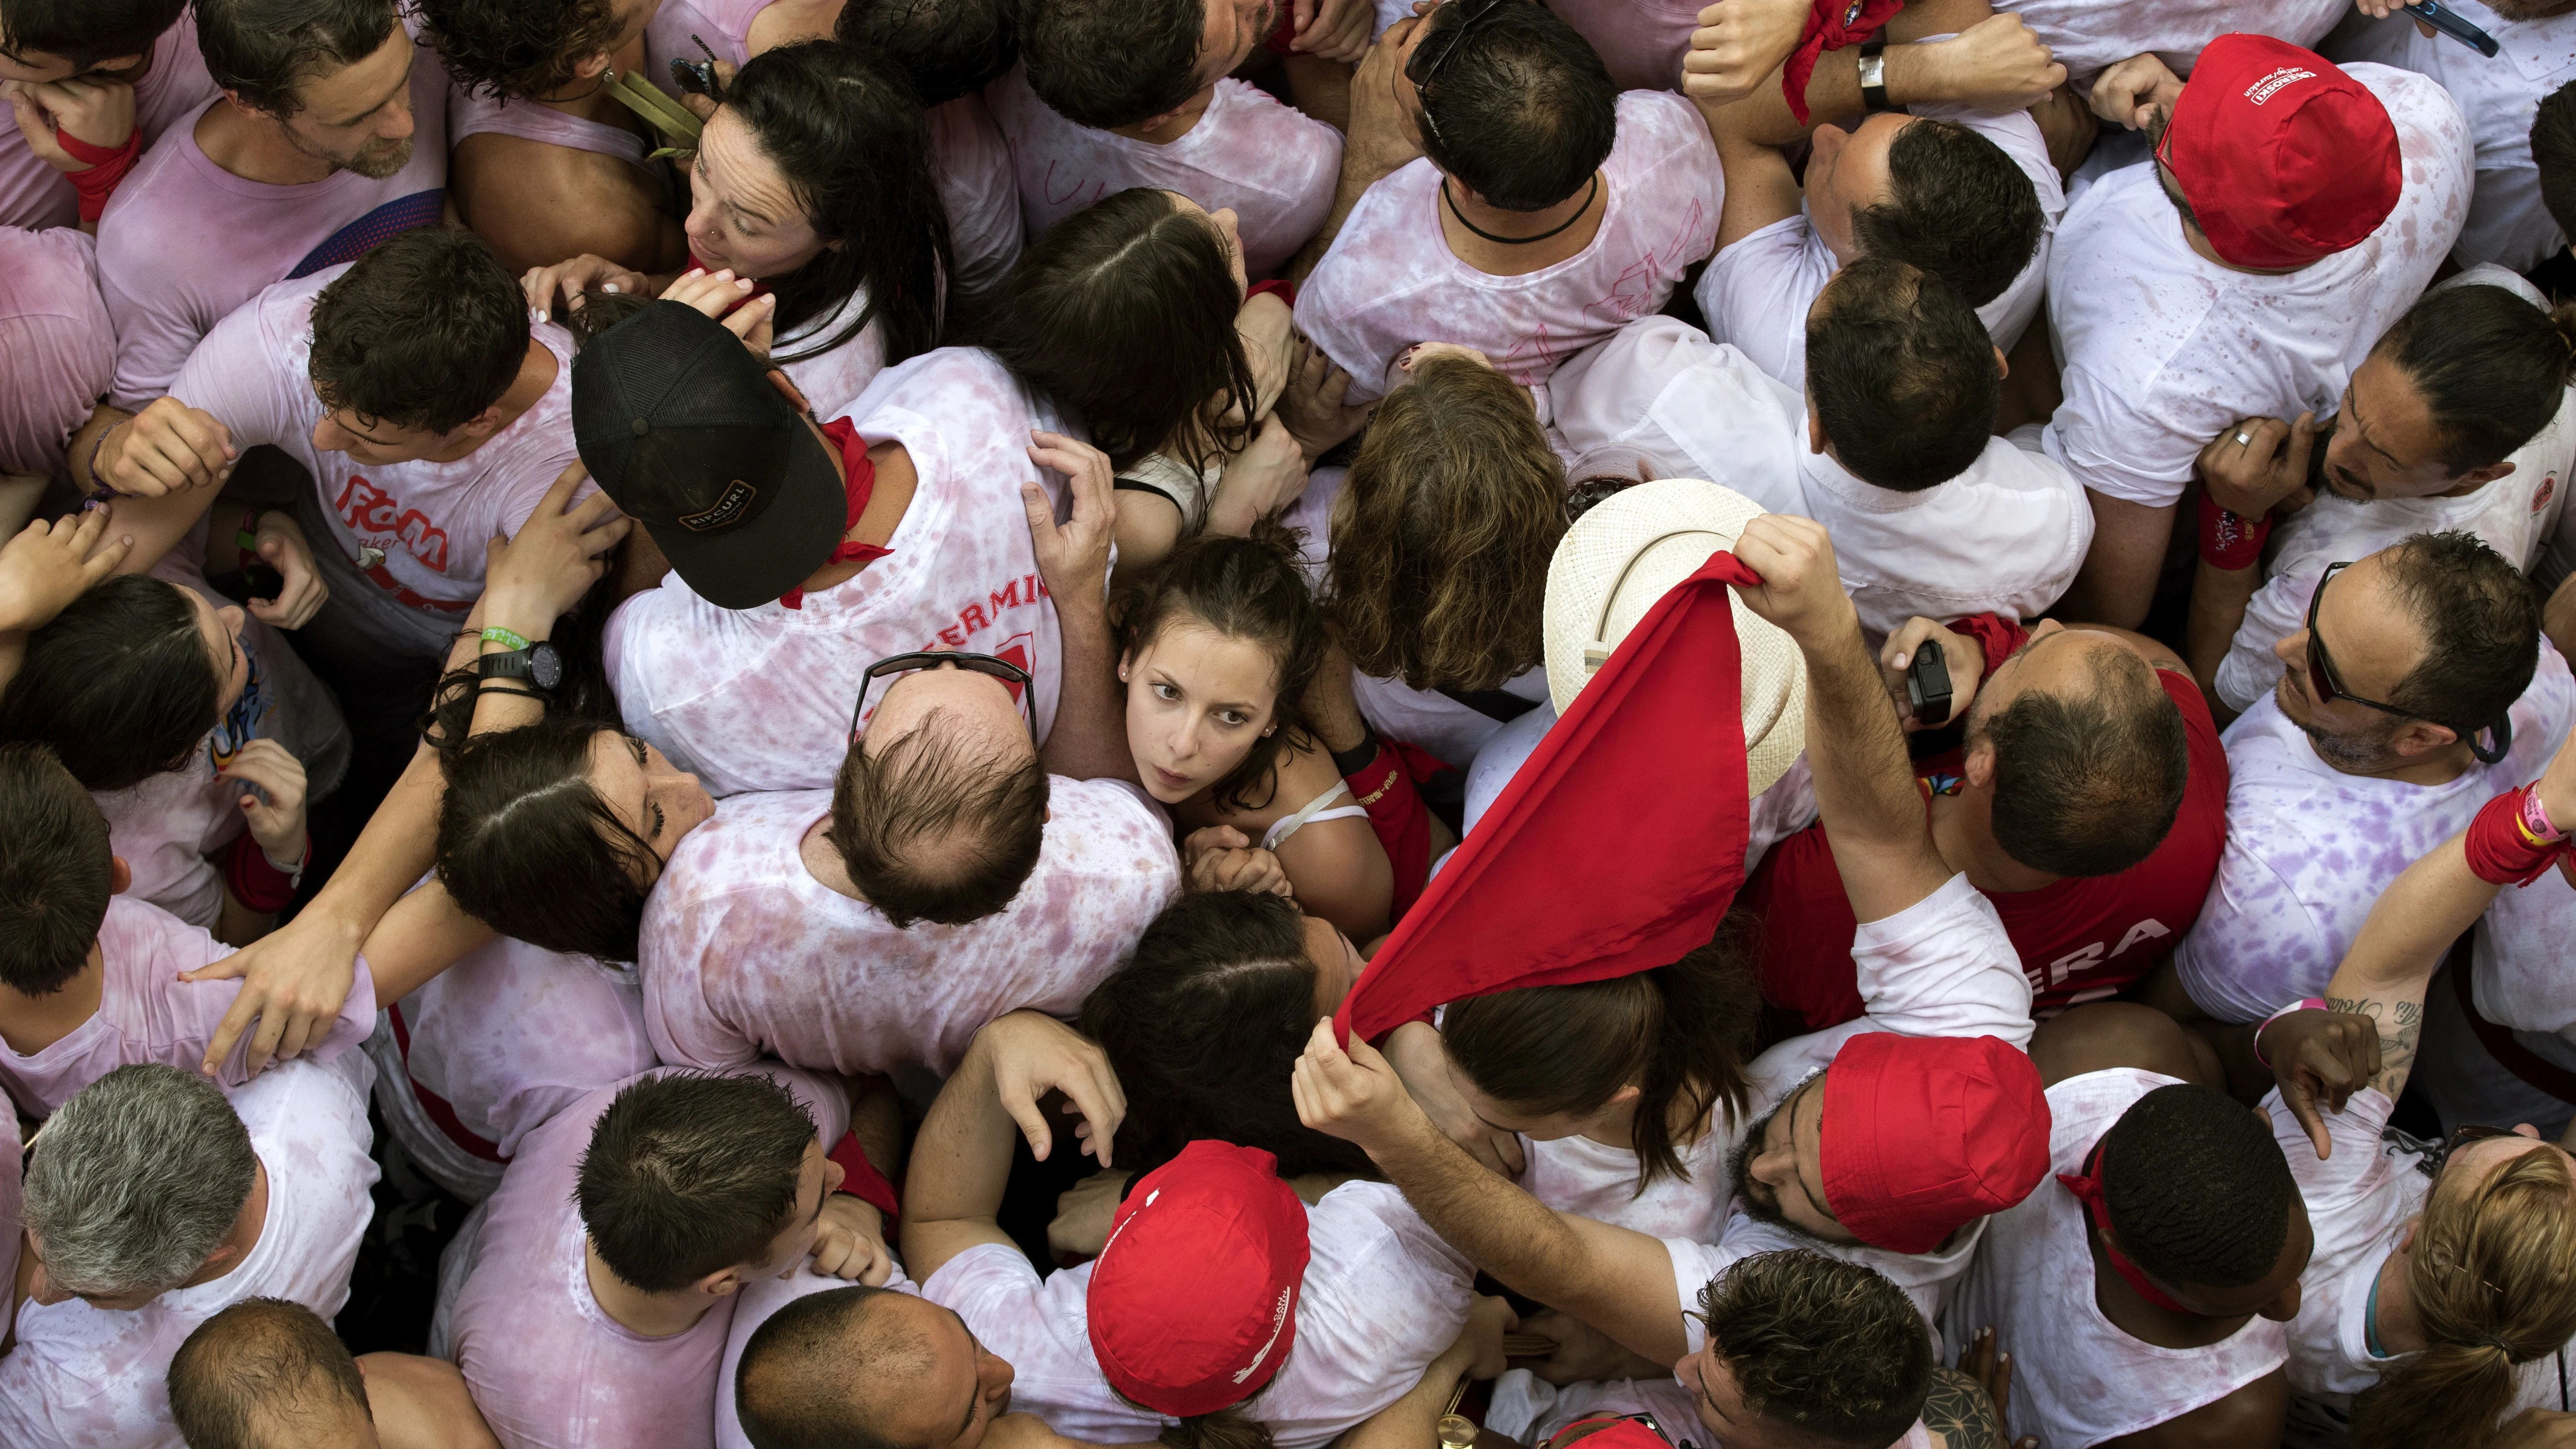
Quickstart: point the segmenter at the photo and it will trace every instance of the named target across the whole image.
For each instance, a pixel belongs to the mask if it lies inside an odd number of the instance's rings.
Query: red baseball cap
[[[2402,190],[2403,162],[2395,128],[2378,96],[2322,56],[2268,36],[2230,32],[2204,47],[2157,144],[2156,156],[2170,171],[2214,252],[2232,265],[2269,270],[2303,267],[2363,241],[2389,216]]]
[[[1133,1185],[1119,1207],[1087,1288],[1088,1332],[1099,1365],[1113,1389],[1132,1402],[1177,1419],[1209,1414],[1241,1402],[1268,1384],[1294,1345],[1296,1304],[1311,1248],[1305,1206],[1278,1176],[1272,1153],[1203,1139]]]
[[[1910,1255],[1933,1251],[1960,1225],[2018,1204],[2049,1171],[2052,1116],[2039,1073],[2025,1051],[1995,1037],[1916,1037],[1880,1032],[1855,1036],[1842,1046],[1825,1073],[1821,1163],[1826,1203],[1842,1226],[1870,1246]]]

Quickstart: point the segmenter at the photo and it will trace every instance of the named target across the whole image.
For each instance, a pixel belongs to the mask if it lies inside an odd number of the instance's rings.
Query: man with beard
[[[1986,1216],[2018,1203],[2042,1178],[2050,1122],[2040,1075],[2028,1057],[2030,989],[1993,905],[1942,858],[1925,830],[1903,739],[1821,524],[1769,513],[1747,523],[1734,551],[1764,582],[1737,597],[1793,637],[1807,663],[1808,764],[1857,927],[1851,948],[1867,1013],[1859,1020],[1773,1046],[1748,1068],[1755,1121],[1732,1152],[1734,1209],[1716,1243],[1655,1237],[1552,1209],[1479,1163],[1431,1122],[1379,1053],[1357,1038],[1345,1049],[1323,1022],[1295,1070],[1293,1092],[1304,1125],[1357,1143],[1443,1238],[1504,1285],[1598,1329],[1633,1357],[1625,1371],[1592,1377],[1650,1378],[1672,1365],[1686,1383],[1716,1383],[1696,1361],[1708,1346],[1701,1292],[1760,1256],[1800,1247],[1877,1272],[1909,1298],[1927,1325],[1937,1316],[1980,1241]],[[1816,1427],[1849,1406],[1779,1398],[1754,1410],[1773,1443],[1864,1442],[1856,1432],[1822,1436]],[[1846,1315],[1865,1307],[1862,1296],[1845,1293],[1816,1311]],[[1738,1424],[1728,1442],[1755,1437]]]
[[[2535,778],[2576,719],[2576,689],[2565,661],[2541,638],[2538,599],[2511,564],[2469,532],[2419,534],[2357,561],[2328,564],[2305,602],[2305,625],[2275,646],[2284,671],[2272,695],[2256,704],[2228,730],[2228,843],[2199,919],[2175,952],[2170,969],[2189,1001],[2160,973],[2150,997],[2169,1011],[2235,1022],[2256,1021],[2284,1004],[2321,993],[2379,895],[2406,865],[2458,830],[2495,794]]]
[[[265,287],[355,259],[400,230],[439,223],[445,215],[447,79],[433,52],[413,45],[393,0],[203,0],[194,11],[203,56],[221,94],[163,135],[123,182],[99,223],[98,271],[118,342],[112,402],[129,412],[166,393],[190,352],[213,325]]]

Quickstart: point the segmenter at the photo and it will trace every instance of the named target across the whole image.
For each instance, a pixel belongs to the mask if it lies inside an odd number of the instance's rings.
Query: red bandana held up
[[[2152,1306],[2182,1314],[2199,1316],[2154,1285],[2144,1272],[2116,1247],[2109,1228],[2101,1174],[2102,1147],[2098,1142],[2089,1157],[2090,1176],[2056,1173],[2057,1180],[2082,1203],[2089,1225],[2099,1238],[2108,1262],[2138,1295]]]
[[[1710,939],[1742,882],[1748,806],[1740,653],[1728,584],[1761,581],[1731,553],[1722,551],[1661,598],[1627,635],[1398,925],[1334,1015],[1337,1034],[1375,1039],[1435,1005],[1511,989],[1602,980],[1667,965]]]
[[[846,474],[847,510],[845,528],[855,527],[872,496],[875,471],[867,446],[850,421],[841,419],[819,425],[821,433],[839,450]],[[870,561],[891,555],[891,548],[845,540],[839,543],[823,566],[852,561]],[[789,590],[779,599],[784,608],[801,610],[804,591],[801,586]]]
[[[1903,8],[1904,0],[1816,0],[1800,42],[1784,62],[1783,86],[1785,99],[1794,117],[1803,126],[1810,118],[1804,94],[1821,53],[1844,48],[1865,41]]]

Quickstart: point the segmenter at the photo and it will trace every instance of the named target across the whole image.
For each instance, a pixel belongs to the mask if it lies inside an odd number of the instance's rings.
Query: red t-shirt
[[[2020,956],[2041,1016],[2111,994],[2141,977],[2178,943],[2196,919],[2218,866],[2224,842],[2228,770],[2216,727],[2197,685],[2183,672],[2158,671],[2159,682],[2181,710],[2188,740],[2188,776],[2177,817],[2165,840],[2145,861],[2115,876],[2062,879],[2032,892],[1988,894]],[[1759,966],[1763,997],[1773,1005],[1799,1014],[1810,1030],[1821,1030],[1863,1015],[1850,949],[1856,922],[1820,822],[1775,844],[1745,889],[1742,905],[1761,922]],[[1953,788],[1961,757],[1955,752],[1927,761],[1926,796]]]

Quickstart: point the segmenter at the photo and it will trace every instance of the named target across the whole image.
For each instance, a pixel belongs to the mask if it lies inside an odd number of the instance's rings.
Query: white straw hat
[[[1766,511],[1743,494],[1704,480],[1668,478],[1627,488],[1591,508],[1563,535],[1550,564],[1544,602],[1545,664],[1552,702],[1561,715],[1622,639],[1662,596],[1698,570],[1714,552],[1731,549],[1746,522]],[[1747,747],[1748,796],[1757,796],[1780,778],[1803,752],[1806,675],[1803,657],[1787,635],[1731,598],[1742,664],[1741,714]]]

